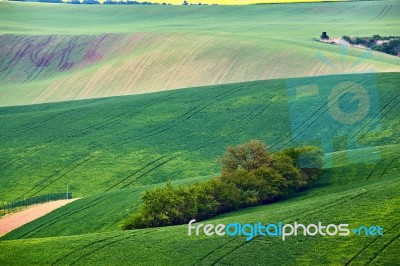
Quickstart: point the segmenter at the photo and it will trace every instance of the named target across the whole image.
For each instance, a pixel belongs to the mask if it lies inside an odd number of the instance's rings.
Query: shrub
[[[314,147],[289,148],[277,154],[270,153],[262,142],[254,140],[244,144],[233,147],[228,147],[221,159],[222,164],[221,175],[203,183],[196,183],[188,187],[180,187],[174,188],[169,182],[165,187],[145,192],[142,197],[143,204],[136,213],[127,218],[123,225],[123,229],[141,228],[174,225],[188,223],[191,219],[202,220],[220,214],[251,206],[255,206],[267,203],[280,197],[291,194],[313,183],[321,173],[323,152]]]
[[[281,154],[287,155],[287,156],[291,157],[294,162],[294,166],[300,170],[302,177],[304,183],[309,184],[315,182],[322,172],[323,163],[322,156],[323,158],[323,153],[319,148],[311,146],[306,146],[302,147],[294,148],[289,148],[282,151]]]
[[[226,152],[222,157],[221,161],[222,165],[222,174],[228,174],[233,172],[239,169],[243,169],[246,171],[250,171],[269,164],[270,162],[270,155],[267,150],[264,144],[257,140],[253,140],[247,143],[233,147],[228,147]]]
[[[341,38],[350,44],[354,44],[354,43],[351,37],[347,36],[344,36]]]
[[[388,54],[395,55],[399,55],[400,51],[400,39],[394,39],[396,40],[391,40],[388,42],[387,43],[383,43],[380,50],[381,51]]]
[[[397,56],[400,54],[400,37],[393,36],[383,37],[379,35],[374,35],[371,37],[355,37],[343,36],[342,39],[353,45],[362,45],[376,51],[378,51]],[[377,41],[386,41],[379,44],[377,44]]]
[[[124,228],[127,229],[131,226],[133,228],[139,228],[165,226],[175,224],[180,224],[188,222],[189,217],[194,217],[197,213],[197,202],[194,196],[189,189],[181,187],[173,188],[169,182],[165,188],[158,188],[153,191],[146,191],[142,197],[143,204],[139,210],[139,212],[131,217],[129,223],[124,223]]]

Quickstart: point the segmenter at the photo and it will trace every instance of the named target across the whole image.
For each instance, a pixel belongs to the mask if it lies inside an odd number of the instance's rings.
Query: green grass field
[[[342,265],[349,263],[360,265],[368,263],[375,265],[393,265],[398,262],[397,255],[399,248],[399,228],[398,215],[400,211],[398,192],[400,185],[398,174],[399,160],[388,169],[386,169],[393,155],[397,155],[398,145],[381,149],[385,156],[381,163],[376,166],[366,165],[356,165],[342,166],[328,171],[315,188],[299,195],[281,202],[260,207],[251,208],[214,219],[212,223],[228,223],[236,221],[247,223],[261,221],[278,222],[276,221],[290,222],[315,223],[319,221],[326,223],[348,223],[354,226],[379,224],[386,229],[383,237],[366,237],[359,236],[322,238],[318,237],[302,237],[290,238],[283,242],[279,239],[259,237],[247,242],[241,237],[223,237],[187,236],[187,226],[179,226],[123,232],[113,232],[95,233],[64,237],[38,238],[11,240],[0,242],[0,248],[4,251],[0,255],[0,261],[6,264],[93,264],[177,264],[181,265],[196,264],[204,265],[245,264],[250,259],[254,265],[277,264],[283,263],[291,265],[327,264]],[[5,239],[11,239],[42,236],[39,231],[51,227],[52,221],[57,221],[56,212],[41,221],[24,227]],[[15,259],[21,252],[33,256],[24,256],[16,263]],[[72,221],[64,224],[65,232]],[[75,205],[77,211],[86,212]],[[95,212],[89,213],[92,217],[96,217]],[[53,228],[54,235],[60,233]],[[58,219],[69,218],[65,215]]]
[[[67,186],[77,200],[13,231],[0,238],[0,265],[363,265],[398,265],[400,249],[400,154],[400,61],[399,57],[353,48],[346,49],[312,40],[326,30],[331,37],[343,36],[400,35],[400,1],[363,1],[359,2],[307,3],[242,6],[129,6],[76,5],[0,2],[0,202],[11,202],[33,196],[65,191]],[[182,185],[205,181],[217,175],[220,170],[219,158],[227,146],[243,143],[256,138],[266,143],[272,152],[288,147],[310,145],[320,146],[326,152],[323,176],[311,188],[267,205],[244,209],[215,217],[207,221],[214,224],[270,222],[299,223],[349,223],[351,227],[379,225],[384,228],[384,236],[289,237],[286,241],[270,237],[257,237],[249,242],[243,237],[187,236],[187,225],[126,231],[121,230],[122,221],[140,206],[142,192],[167,184]],[[341,122],[335,107],[351,114],[355,106],[368,113],[353,127]],[[332,91],[341,86],[348,88],[360,86],[367,91],[368,103],[362,98],[333,95]]]
[[[137,230],[131,232],[120,232],[121,221],[140,204],[140,193],[169,180],[180,184],[204,180],[218,172],[217,158],[226,146],[258,137],[273,147],[299,145],[306,143],[318,144],[315,140],[305,141],[300,137],[307,132],[302,128],[295,130],[300,136],[293,139],[284,136],[290,129],[290,117],[285,80],[264,81],[181,90],[150,94],[18,107],[4,107],[0,109],[3,124],[8,125],[3,134],[7,141],[2,142],[2,172],[8,177],[1,179],[1,195],[7,200],[64,189],[67,182],[75,195],[85,197],[4,236],[0,245],[5,252],[0,257],[6,264],[12,262],[17,251],[35,254],[39,263],[97,263],[104,262],[162,264],[168,258],[170,263],[179,259],[181,264],[243,263],[250,259],[256,263],[273,262],[289,258],[279,256],[279,252],[288,251],[292,263],[324,263],[344,264],[349,261],[360,262],[391,262],[398,247],[397,217],[399,212],[397,191],[399,187],[398,172],[400,161],[398,154],[398,93],[399,73],[377,74],[377,86],[380,98],[381,128],[376,132],[359,131],[356,137],[363,145],[379,147],[381,156],[378,163],[367,162],[372,151],[364,149],[352,151],[359,160],[355,163],[346,160],[347,150],[334,152],[334,167],[328,170],[314,188],[281,202],[229,214],[212,219],[214,223],[239,221],[254,222],[260,219],[307,222],[324,221],[333,223],[344,220],[354,226],[378,223],[389,231],[382,239],[362,237],[323,239],[302,237],[286,241],[258,238],[246,243],[243,238],[189,238],[184,225],[159,229]],[[350,78],[345,76],[303,78],[304,83],[312,84],[321,80],[340,83]],[[370,74],[359,74],[351,76],[362,84]],[[309,119],[316,125],[321,118],[322,110]],[[366,129],[375,127],[376,119],[367,119]],[[263,255],[248,255],[251,249],[257,251],[270,250]],[[310,257],[310,251],[321,250],[317,257]],[[48,251],[58,245],[62,245],[56,253]],[[181,260],[182,252],[190,255]],[[25,143],[20,148],[15,148],[17,143]],[[342,250],[338,255],[329,250]]]
[[[0,3],[0,44],[3,48],[0,65],[0,105],[16,105],[152,92],[180,88],[279,78],[310,76],[371,71],[382,72],[399,72],[399,58],[375,52],[365,54],[365,49],[349,48],[344,62],[339,47],[314,41],[325,30],[331,38],[345,35],[368,36],[378,34],[382,36],[399,35],[399,23],[400,5],[398,1],[372,1],[370,2],[316,3],[277,5],[233,6],[144,6],[62,5],[31,3]],[[335,66],[318,58],[321,54],[333,62]],[[360,56],[364,59],[355,65]]]
[[[325,119],[326,109],[319,110],[309,118],[310,128],[305,125],[294,130],[293,134],[288,134],[291,130],[290,121],[296,118],[290,116],[286,84],[286,80],[274,80],[180,90],[150,94],[18,107],[2,107],[0,113],[2,122],[0,168],[4,178],[0,179],[1,200],[10,201],[55,191],[64,191],[68,183],[76,198],[101,192],[164,182],[171,180],[212,176],[219,172],[219,164],[217,160],[227,146],[245,142],[251,139],[261,139],[275,150],[284,147],[306,143],[320,145],[321,137],[317,136],[308,140],[302,137],[316,130],[315,134],[323,134],[324,128],[319,129],[318,123]],[[399,73],[376,75],[382,115],[380,121],[373,117],[366,119],[364,129],[349,136],[364,145],[375,146],[397,144],[399,139],[398,102],[399,94],[395,85],[399,83]],[[333,83],[342,83],[346,76],[338,76],[307,78],[303,81],[311,84],[327,80]],[[359,74],[351,76],[362,85],[370,74]],[[382,124],[379,134],[372,132],[362,136],[368,130],[373,131],[378,121]],[[299,101],[305,108],[312,103]],[[344,149],[347,145],[341,145],[335,149]],[[344,141],[340,138],[331,141]]]

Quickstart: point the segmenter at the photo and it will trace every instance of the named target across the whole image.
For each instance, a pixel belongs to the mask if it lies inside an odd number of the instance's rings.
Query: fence
[[[32,205],[35,204],[41,203],[58,200],[65,199],[72,199],[72,193],[67,193],[63,192],[65,193],[55,193],[37,196],[31,197],[20,201],[4,204],[5,205],[0,205],[0,210],[5,210]]]

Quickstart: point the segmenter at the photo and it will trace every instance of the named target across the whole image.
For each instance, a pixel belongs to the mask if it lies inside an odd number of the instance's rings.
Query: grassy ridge
[[[64,236],[103,232],[114,231],[119,231],[123,220],[132,212],[136,210],[140,203],[140,196],[145,190],[152,189],[157,186],[165,185],[164,183],[155,185],[143,186],[133,189],[126,189],[118,191],[100,193],[93,196],[86,197],[73,202],[70,204],[34,221],[28,225],[12,232],[2,239],[6,240],[24,238],[30,238],[54,236]],[[196,178],[192,179],[179,180],[171,182],[175,185],[185,185],[192,182],[201,182],[204,178]],[[87,220],[87,217],[92,217],[93,219]],[[74,226],[69,225],[74,224]]]
[[[381,225],[384,229],[384,237],[351,236],[347,237],[297,237],[289,238],[284,242],[276,238],[258,237],[247,243],[243,237],[188,237],[186,225],[124,232],[100,233],[68,237],[15,240],[0,242],[0,248],[4,251],[0,255],[0,261],[6,264],[16,263],[14,257],[21,253],[36,255],[22,257],[17,263],[60,264],[82,263],[89,264],[107,263],[116,264],[159,264],[172,263],[181,265],[194,264],[206,265],[215,264],[231,264],[240,265],[251,260],[254,265],[286,263],[293,265],[326,264],[343,264],[350,263],[379,265],[396,263],[399,246],[398,214],[400,213],[398,191],[400,187],[400,182],[398,174],[399,159],[387,169],[399,146],[382,148],[383,160],[377,166],[360,164],[336,167],[328,171],[317,187],[285,201],[255,208],[251,208],[222,216],[211,221],[215,224],[236,222],[249,223],[260,221],[293,223],[295,221],[303,223],[349,223],[351,228],[363,225]]]
[[[326,102],[320,103],[324,108],[318,109],[304,126],[297,128],[290,135],[291,121],[298,119],[289,113],[289,107],[296,103],[288,104],[285,80],[274,80],[173,91],[153,94],[21,107],[0,108],[1,129],[0,166],[2,177],[0,181],[1,200],[8,201],[54,191],[63,191],[68,183],[76,197],[112,190],[181,179],[213,175],[219,170],[216,159],[227,146],[258,138],[269,144],[273,150],[287,146],[308,143],[318,145],[326,128],[320,128],[319,123],[327,118]],[[382,117],[380,121],[372,115],[366,118],[360,130],[347,136],[365,145],[379,146],[398,143],[398,93],[396,88],[399,78],[399,74],[378,74],[377,79]],[[304,78],[304,82],[311,84],[329,78],[329,82],[340,83],[347,76]],[[361,83],[366,82],[363,75],[354,75],[353,78]],[[364,133],[376,127],[378,121],[381,127],[378,132]],[[327,86],[320,91],[332,89],[326,81]],[[312,103],[304,101],[304,109]],[[315,136],[306,138],[312,132]],[[342,145],[336,149],[347,148]]]
[[[290,265],[353,264],[396,265],[400,249],[399,147],[400,133],[399,107],[400,101],[400,73],[390,73],[317,76],[322,74],[399,71],[399,58],[376,53],[369,54],[351,47],[344,53],[339,47],[312,41],[324,30],[332,37],[343,36],[399,35],[399,1],[365,1],[342,3],[321,3],[235,7],[230,6],[202,7],[40,5],[28,3],[0,3],[0,77],[0,106],[28,104],[24,106],[0,107],[0,202],[64,190],[68,184],[75,197],[84,197],[10,233],[0,239],[0,265],[110,264],[185,265],[191,264],[208,265],[252,264],[257,265]],[[142,191],[164,185],[168,181],[183,185],[208,179],[219,171],[218,157],[227,146],[246,142],[251,139],[261,139],[274,151],[287,147],[307,144],[323,146],[329,154],[326,158],[326,172],[313,188],[276,203],[226,214],[212,219],[211,223],[254,222],[349,223],[351,227],[379,225],[384,228],[384,237],[294,237],[286,240],[258,237],[247,243],[243,237],[188,237],[186,225],[120,232],[121,220],[138,207]],[[355,83],[367,89],[370,103],[360,105],[370,109],[354,129],[331,119],[336,113],[327,105],[351,112],[365,99],[344,95],[338,99],[330,98],[332,89],[339,83],[353,89]],[[128,94],[140,95],[94,99],[89,98]],[[213,84],[218,85],[178,90],[171,89]],[[314,76],[300,79],[273,79],[271,78]],[[63,102],[29,105],[53,101]]]
[[[323,108],[312,115],[304,126],[292,129],[293,134],[288,134],[291,130],[291,120],[296,118],[289,113],[290,106],[301,100],[289,103],[286,93],[287,80],[274,80],[173,91],[152,94],[60,103],[0,108],[0,119],[7,127],[3,129],[0,188],[4,201],[52,191],[63,191],[67,183],[76,197],[85,195],[85,199],[79,200],[8,235],[8,239],[78,234],[114,230],[118,230],[120,220],[139,204],[140,193],[150,186],[159,185],[168,180],[185,183],[208,178],[219,171],[216,159],[227,146],[257,138],[269,144],[273,150],[286,146],[295,146],[307,143],[320,145],[318,134],[324,134],[324,129],[318,128],[318,122],[329,122],[323,114],[328,112]],[[362,128],[348,137],[365,146],[382,146],[381,162],[372,173],[376,163],[367,162],[376,150],[370,149],[354,149],[349,160],[346,144],[334,145],[337,151],[333,157],[335,174],[331,174],[320,182],[321,188],[313,192],[317,196],[344,190],[339,185],[347,184],[346,190],[364,184],[361,180],[370,175],[378,180],[389,172],[395,179],[399,161],[396,152],[399,137],[399,93],[396,86],[399,82],[399,73],[377,74],[377,85],[380,101],[380,121],[376,117],[366,118]],[[364,84],[371,74],[360,75],[306,78],[300,80],[304,85],[329,80],[327,87],[321,87],[321,92],[332,89],[330,85],[352,79]],[[317,134],[315,139],[304,139],[310,132]],[[343,143],[346,139],[339,137],[332,142]],[[304,108],[311,108],[311,102],[304,102]],[[378,131],[373,131],[378,121],[381,125]],[[97,217],[86,223],[84,217]],[[362,163],[356,168],[348,163]]]
[[[368,36],[379,34],[383,36],[398,35],[400,4],[394,1],[367,2],[352,3],[322,3],[248,6],[203,6],[114,6],[40,5],[29,3],[0,3],[0,45],[3,49],[0,56],[0,105],[15,105],[142,93],[207,85],[287,77],[313,76],[326,74],[353,73],[369,71],[390,72],[399,71],[399,58],[375,52],[364,54],[364,50],[349,47],[344,63],[339,47],[313,41],[325,30],[332,38],[345,35]],[[320,58],[320,53],[330,60],[335,66]]]
[[[76,201],[8,234],[1,239],[6,240],[63,236],[112,231],[120,231],[121,221],[128,215],[130,211],[134,211],[140,203],[140,195],[142,191],[164,184],[157,184],[159,185],[146,186],[135,189],[127,189],[116,192],[103,193]],[[357,165],[346,162],[338,162],[334,168],[328,170],[312,190],[297,195],[288,201],[300,206],[302,203],[296,203],[301,199],[322,198],[328,195],[335,195],[344,191],[350,191],[358,188],[361,190],[364,186],[368,186],[382,180],[388,180],[398,178],[397,172],[400,166],[400,159],[396,152],[399,147],[398,145],[380,147],[382,156],[381,161],[377,164],[370,164],[366,163]],[[177,185],[202,180],[196,179],[194,180],[185,180],[172,182]],[[359,157],[367,157],[369,153],[364,150],[359,150]],[[342,152],[334,153],[339,159],[344,157]],[[240,213],[251,213],[253,208],[240,211]],[[235,213],[222,215],[222,217],[229,216],[236,217]],[[93,217],[88,222],[85,217]],[[74,223],[73,227],[69,226]]]
[[[283,29],[280,36],[296,36],[302,39],[306,38],[305,33],[316,30],[320,33],[318,21],[325,23],[329,22],[333,25],[326,25],[328,33],[332,28],[334,37],[347,24],[354,22],[350,27],[358,30],[360,34],[381,29],[384,35],[396,30],[397,20],[394,20],[399,11],[398,1],[370,1],[368,2],[352,2],[295,4],[246,6],[189,6],[185,7],[169,6],[106,6],[102,5],[90,6],[59,5],[26,3],[1,3],[1,33],[80,34],[129,33],[134,30],[138,32],[155,32],[166,31],[170,32],[179,29],[200,33],[205,31],[218,32],[222,29],[226,32],[238,32],[244,34],[256,33],[259,31],[270,32],[270,36],[275,35],[274,28]],[[382,28],[389,21],[396,24]],[[303,28],[303,23],[308,24],[310,28]],[[333,15],[336,21],[331,21]],[[367,25],[373,28],[368,30]],[[52,12],[44,12],[45,9]],[[252,15],[250,20],[248,14]],[[104,20],[105,15],[108,19]],[[69,20],[72,16],[73,20]]]

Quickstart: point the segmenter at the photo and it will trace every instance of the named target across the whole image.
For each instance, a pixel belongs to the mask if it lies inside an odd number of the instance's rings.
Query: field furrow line
[[[104,74],[108,72],[113,66],[113,65],[109,63],[97,70],[95,74],[93,74],[91,78],[85,86],[80,92],[77,97],[78,99],[82,99],[86,97],[87,93],[89,93],[95,86],[99,81],[100,79],[104,77]]]
[[[383,114],[383,116],[381,116],[381,119],[383,119],[385,117],[399,105],[400,101],[399,101],[396,103]],[[369,132],[365,132],[365,133],[361,135],[360,139],[365,137],[368,133]],[[376,126],[379,122],[381,120],[376,121],[374,125],[373,124],[372,128]],[[399,97],[400,95],[400,94],[398,95]]]
[[[190,58],[194,58],[198,53],[212,41],[216,40],[221,34],[217,35],[215,36],[217,37],[211,37],[201,43],[192,49],[192,51],[188,53],[188,54],[175,68],[174,72],[170,75],[170,79],[165,83],[164,90],[170,88],[170,84],[175,77],[178,71],[185,62],[186,65],[186,61],[190,59]]]
[[[58,45],[55,38],[54,41],[51,36],[43,43],[39,43],[35,48],[34,46],[33,50],[37,50],[29,55],[32,62],[34,62],[35,66],[32,71],[23,81],[23,83],[27,82],[27,81],[36,79],[44,69],[48,67],[51,63],[52,56]],[[45,50],[43,55],[39,60],[38,58],[38,54],[43,51],[44,50]],[[51,53],[51,56],[49,56],[49,53]],[[50,43],[52,40],[54,42]],[[48,48],[48,44],[50,44],[49,46]]]
[[[292,220],[288,223],[294,222],[294,221],[299,219],[302,217],[306,217],[313,214],[329,209],[350,200],[363,195],[375,189],[372,189],[367,191],[359,193],[349,198],[348,196],[341,197],[340,199],[334,201],[328,206],[311,211],[313,212],[304,213],[296,218],[296,216],[292,216],[289,220]],[[243,242],[237,246],[232,250],[218,258],[213,264],[214,265],[231,254],[232,254],[240,248],[247,244],[251,243],[253,240],[257,240],[263,242],[269,240],[263,240],[260,235],[258,235],[250,241],[242,240]]]
[[[395,163],[395,161],[400,159],[400,156],[393,158],[388,164],[382,172],[380,176],[378,177],[380,178],[384,177],[382,176],[385,175],[386,172],[393,163],[394,161]]]
[[[10,35],[15,37],[10,41],[9,45],[9,49],[5,49],[3,45],[2,48],[2,52],[0,56],[0,66],[2,66],[5,60],[6,62],[7,58],[7,55],[12,54],[14,50],[14,49],[18,49],[20,47],[17,45],[24,37],[24,35]],[[7,64],[1,68],[0,71],[1,72],[5,71],[8,67],[8,64]],[[6,35],[1,35],[4,36]]]
[[[97,155],[92,155],[84,159],[80,162],[64,173],[57,177],[55,179],[50,181],[47,185],[40,187],[40,189],[34,193],[33,192],[32,196],[37,195],[37,194],[45,189],[57,181],[61,178],[65,176],[73,171],[77,168],[81,166],[83,164],[89,161],[90,160],[94,159]]]
[[[185,34],[183,33],[178,33],[180,34],[175,34],[166,40],[161,46],[157,48],[155,52],[149,54],[149,56],[148,56],[140,69],[138,74],[134,76],[134,81],[133,79],[132,83],[135,83],[138,77],[140,77],[142,74],[144,69],[151,64],[155,56],[160,54],[164,48],[173,43],[177,38]]]
[[[236,54],[233,58],[228,66],[222,75],[220,79],[219,79],[217,84],[221,84],[227,74],[230,70],[237,62],[246,50],[247,49],[251,46],[249,45],[245,47],[241,47],[237,50]],[[216,84],[216,80],[214,80],[213,84]],[[236,72],[233,73],[233,74],[234,75]]]
[[[33,101],[34,104],[41,103],[58,89],[62,83],[64,83],[65,80],[63,79],[61,79],[55,82],[55,83],[48,87],[35,99]]]
[[[377,20],[382,20],[388,13],[392,7],[392,5],[390,5],[390,6],[386,11],[383,15],[382,13],[382,16]]]
[[[116,236],[108,238],[103,238],[99,240],[95,241],[92,242],[81,247],[80,248],[70,252],[57,259],[57,260],[52,263],[52,265],[56,265],[60,263],[67,258],[72,255],[74,255],[79,252],[83,250],[92,246],[93,245],[101,243],[105,241],[114,239],[119,237],[119,235]]]
[[[389,95],[389,101],[382,107],[381,107],[379,112],[366,123],[360,128],[360,130],[355,133],[349,140],[349,145],[350,145],[354,144],[357,140],[356,137],[367,127],[371,124],[373,120],[374,120],[379,117],[382,113],[388,106],[391,103],[398,97],[400,96],[400,93],[394,97],[391,97],[390,94],[391,92],[395,90],[396,89],[393,89],[389,91],[383,96],[385,96]],[[385,113],[389,113],[392,109],[390,109],[390,110]]]
[[[29,238],[29,237],[34,235],[42,230],[47,227],[55,223],[60,219],[61,219],[66,215],[68,216],[74,214],[92,207],[97,204],[97,202],[103,198],[107,197],[107,195],[103,195],[99,197],[94,199],[84,206],[79,208],[75,209],[72,211],[62,214],[59,215],[34,227],[16,238],[18,239]]]
[[[28,197],[29,194],[37,188],[41,186],[49,180],[54,177],[60,174],[64,171],[68,169],[77,162],[74,159],[74,161],[68,164],[55,172],[49,176],[42,180],[38,182],[31,188],[23,194],[13,200],[16,201],[17,201],[22,199]],[[35,194],[31,194],[31,196],[35,195],[36,193]]]
[[[68,265],[75,265],[79,263],[82,260],[105,248],[109,247],[112,245],[130,238],[134,235],[129,235],[119,238],[114,238],[113,240],[107,239],[110,242],[104,242],[104,244],[97,248],[77,258],[72,262]]]
[[[180,152],[180,153],[175,155],[170,158],[166,155],[164,155],[153,161],[131,174],[127,177],[123,179],[124,180],[111,188],[113,188],[136,174],[141,171],[162,159],[167,158],[166,160],[147,171],[134,180],[123,186],[124,188],[139,180],[154,170],[180,156],[190,153],[221,142],[224,137],[215,140],[211,142],[207,141],[200,145],[194,148],[184,152]],[[231,128],[231,132],[228,131],[228,136],[232,135],[244,127],[255,118],[264,111],[274,102],[277,95],[274,96],[266,102],[273,101],[268,104],[263,108],[262,107],[260,111],[256,112],[259,108],[264,105],[262,104],[257,106],[251,113],[255,112],[256,114],[239,127],[235,129],[236,124]]]
[[[289,133],[279,142],[270,147],[274,147],[278,146],[279,143],[281,145],[273,151],[276,151],[282,148],[286,145],[288,144],[298,137],[314,124],[318,119],[328,111],[328,109],[324,110],[318,115],[316,114],[320,111],[330,102],[332,102],[336,103],[342,98],[346,95],[348,94],[348,92],[343,95],[339,97],[337,97],[339,94],[348,89],[352,87],[354,85],[350,85],[350,86],[345,88],[339,92],[326,103],[323,104],[306,120],[307,122],[311,120],[311,123],[308,124],[306,123],[300,125]],[[288,137],[292,136],[290,135],[293,135],[293,137],[289,139],[289,140],[285,142],[284,140]],[[299,129],[306,124],[306,127],[301,130]]]
[[[346,262],[345,266],[349,265],[362,253],[366,250],[376,241],[383,238],[380,236],[379,236],[375,238],[366,245],[358,252],[352,257],[351,257],[349,261]],[[387,230],[385,230],[385,233],[389,232],[393,229],[399,225],[400,225],[400,222],[399,222]],[[379,254],[378,252],[377,255]]]
[[[386,9],[388,6],[389,5],[385,5],[385,6],[377,16],[371,20],[369,21],[373,21],[378,19]]]
[[[131,177],[135,175],[141,171],[154,164],[166,157],[166,155],[165,155],[149,162],[139,169],[135,171],[127,176],[118,181],[117,183],[110,187],[105,190],[105,191],[109,191],[122,183]]]
[[[26,55],[27,51],[32,47],[33,37],[27,38],[27,39],[24,46],[23,44],[22,47],[15,53],[14,57],[12,57],[8,63],[4,65],[5,76],[9,75],[16,65],[20,62],[24,55]]]
[[[368,264],[372,263],[378,256],[381,252],[382,252],[395,241],[399,239],[400,237],[400,233],[399,233],[378,251],[379,252],[375,254],[367,263]]]
[[[223,99],[225,97],[232,94],[236,93],[244,88],[248,87],[248,85],[242,85],[230,90],[226,91],[199,104],[191,108],[183,114],[174,119],[166,124],[159,126],[144,133],[140,133],[142,135],[127,139],[115,145],[120,146],[125,145],[133,141],[141,140],[153,136],[157,135],[170,129],[190,118],[194,115]]]
[[[56,114],[50,118],[47,119],[41,122],[37,123],[33,125],[26,125],[28,126],[24,128],[24,126],[18,130],[13,131],[10,133],[1,137],[0,140],[2,140],[2,141],[10,137],[10,136],[15,137],[16,134],[25,133],[33,129],[46,125],[50,123],[75,114],[83,109],[84,108],[77,108],[77,109],[69,111],[61,112]]]
[[[126,95],[129,89],[129,86],[133,83],[131,82],[135,79],[136,73],[143,62],[147,62],[146,61],[151,55],[152,54],[147,54],[139,60],[138,64],[135,68],[134,72],[130,75],[128,80],[125,84],[121,89],[121,95]],[[159,36],[148,36],[149,40],[155,40],[151,42],[156,42],[154,41],[158,40]],[[132,64],[132,63],[133,62],[129,63],[127,69]]]
[[[99,201],[103,200],[104,199],[112,199],[118,196],[117,194],[112,195],[110,196],[106,194],[101,196],[100,196],[89,201],[87,204],[70,211],[60,214],[56,216],[51,219],[40,224],[26,232],[17,238],[19,239],[24,238],[28,238],[43,230],[45,228],[54,224],[59,221],[59,220],[64,218],[64,216],[70,216],[80,212],[88,209],[97,205]]]

